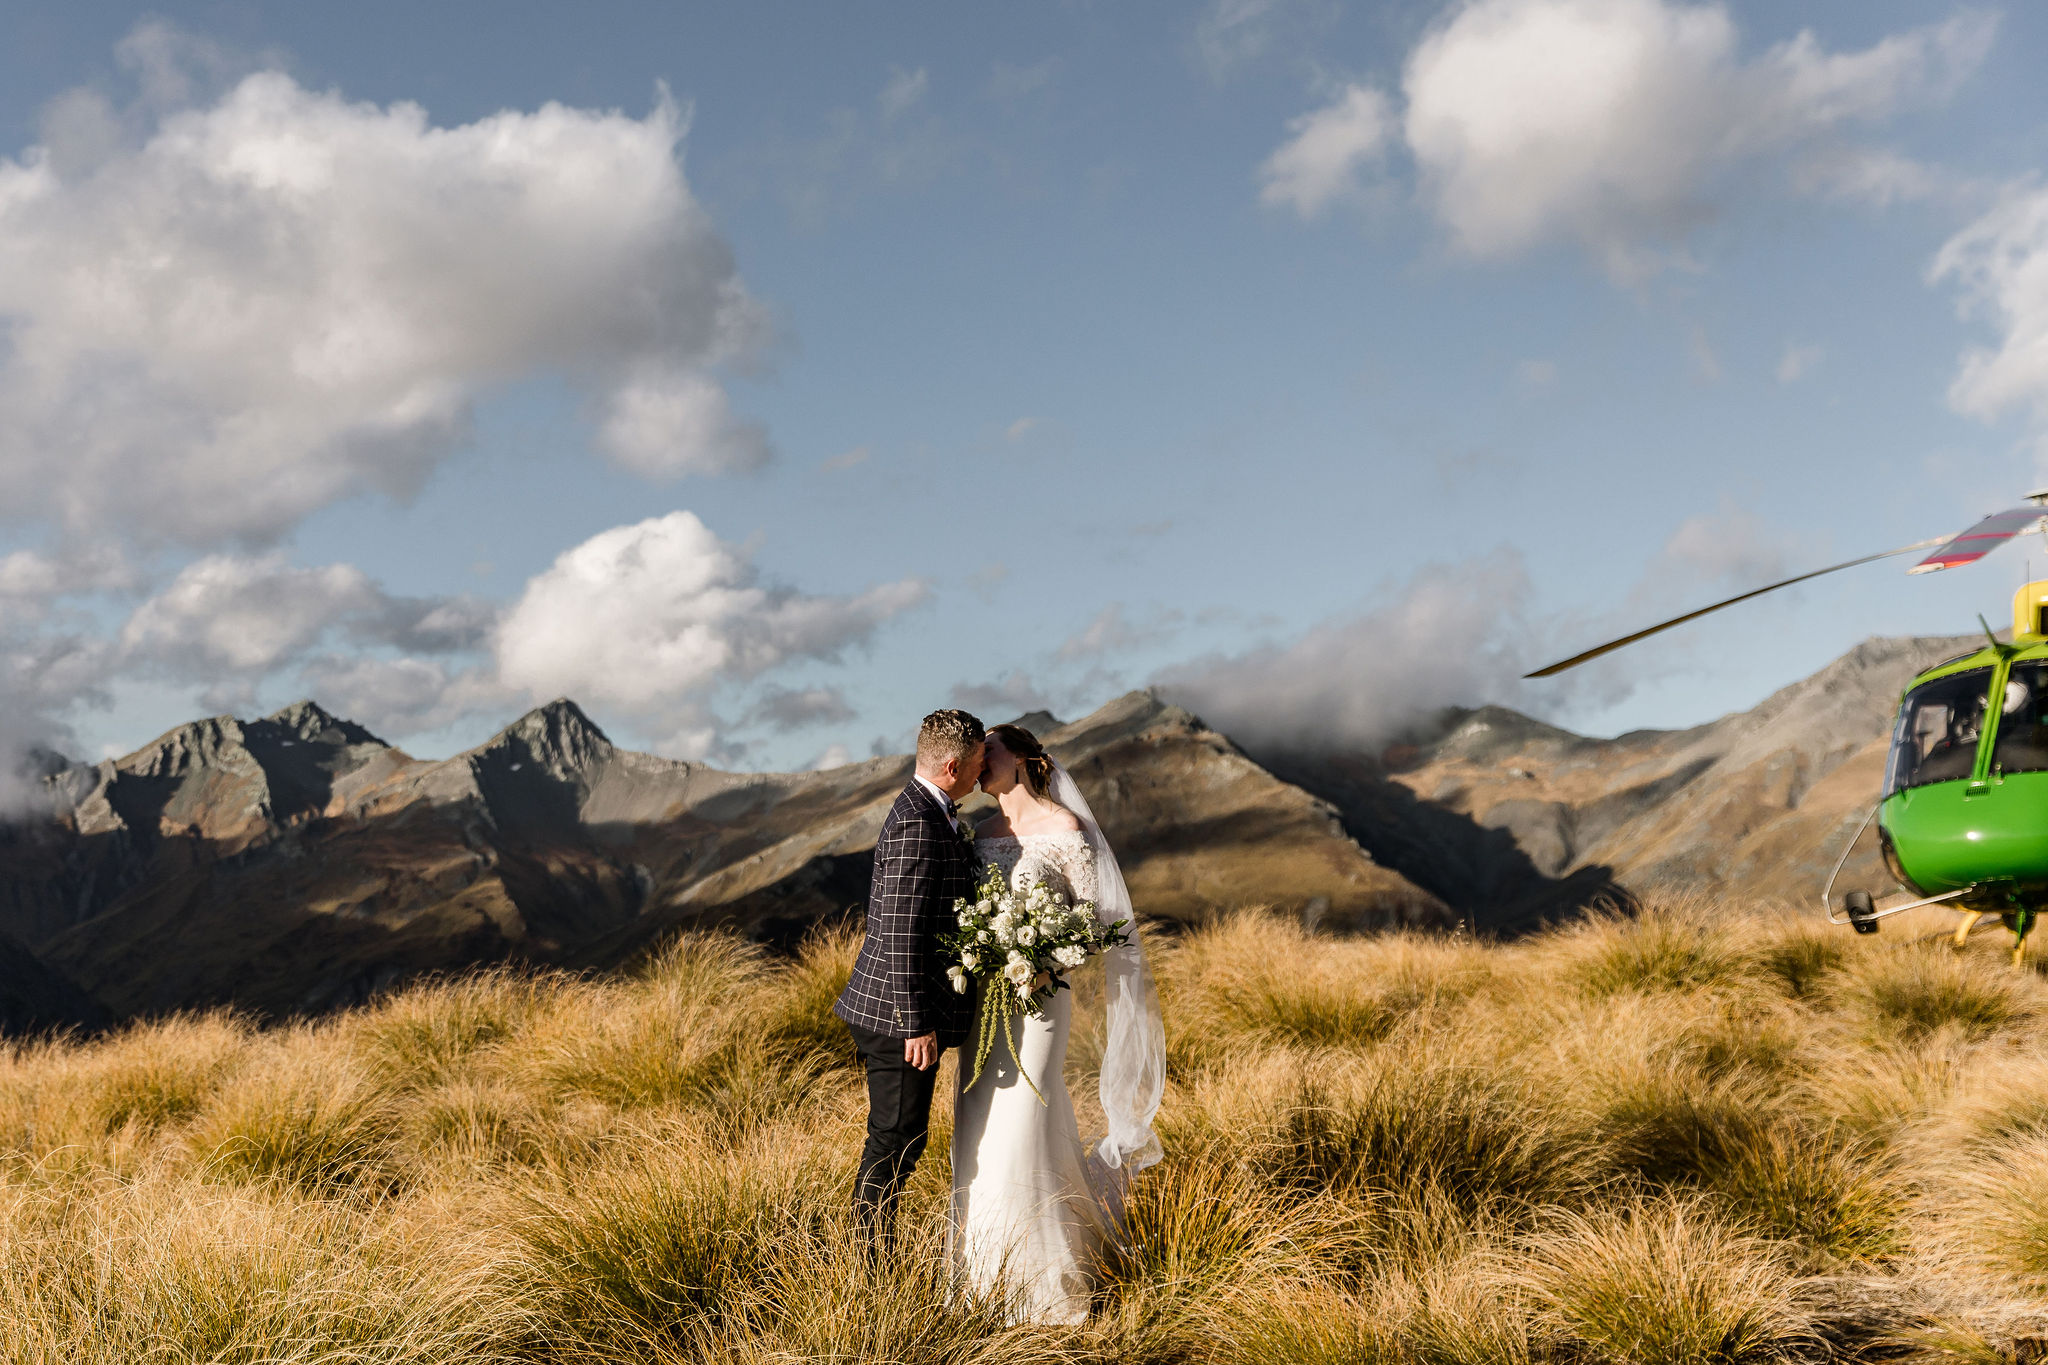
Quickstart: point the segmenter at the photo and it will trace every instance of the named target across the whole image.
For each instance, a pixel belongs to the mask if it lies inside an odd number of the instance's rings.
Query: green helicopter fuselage
[[[1903,697],[1894,728],[1879,819],[1885,854],[1894,874],[1924,897],[1971,890],[1964,903],[1986,909],[2048,906],[2048,636],[2028,632],[2010,645],[1993,644],[1920,673]]]

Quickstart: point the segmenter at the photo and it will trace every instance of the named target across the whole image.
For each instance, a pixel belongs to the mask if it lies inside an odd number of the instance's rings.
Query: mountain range
[[[224,1003],[275,1018],[335,1009],[416,975],[509,960],[577,969],[624,963],[682,927],[724,924],[781,945],[864,901],[874,834],[912,766],[906,755],[799,774],[736,773],[618,748],[571,700],[540,706],[476,748],[443,760],[418,760],[307,700],[259,720],[218,717],[186,723],[127,756],[91,765],[45,762],[39,803],[0,826],[0,1029],[87,1025]],[[1248,752],[1157,694],[1136,691],[1071,724],[1040,714],[1023,718],[1075,775],[1115,845],[1142,914],[1187,923],[1245,903],[1275,905],[1336,931],[1402,926],[1511,935],[1591,904],[1679,886],[1774,898],[1810,895],[1876,795],[1891,710],[1915,670],[1971,646],[1969,638],[1874,639],[1752,709],[1692,729],[1585,738],[1501,707],[1446,710],[1400,742],[1369,751],[1287,746]],[[1845,884],[1881,885],[1873,855],[1851,861]]]

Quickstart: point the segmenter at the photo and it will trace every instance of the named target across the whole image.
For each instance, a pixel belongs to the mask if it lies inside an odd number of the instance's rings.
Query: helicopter
[[[1986,645],[1919,671],[1903,694],[1895,717],[1881,793],[1837,861],[1820,894],[1828,919],[1863,934],[1877,933],[1884,917],[1944,903],[1964,914],[1953,935],[1959,947],[1984,918],[1996,915],[2014,935],[2012,961],[2022,963],[2029,934],[2048,905],[2048,579],[2023,584],[2013,596],[2011,641],[2001,643],[1980,614]],[[1919,575],[1973,564],[2019,534],[2038,529],[2048,536],[2048,488],[2027,495],[2027,505],[1992,513],[1959,534],[1897,547],[1770,583],[1648,627],[1525,674],[1526,679],[1550,677],[1687,622],[1798,583],[1886,558],[1933,549],[1906,572]],[[1873,821],[1884,865],[1909,900],[1879,908],[1871,891],[1853,888],[1835,903],[1834,884]]]

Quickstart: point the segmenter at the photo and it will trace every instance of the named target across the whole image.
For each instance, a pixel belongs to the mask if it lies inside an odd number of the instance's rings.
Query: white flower
[[[978,931],[976,938],[976,942],[981,943],[987,943],[991,941],[991,934],[989,930],[985,928]]]
[[[978,968],[980,960],[978,954],[970,951],[962,953],[961,964],[967,971],[973,971]]]
[[[975,906],[976,911],[982,915],[987,915],[991,913],[992,907],[990,901],[986,899],[981,899]]]
[[[1018,955],[1013,955],[1002,973],[1006,979],[1021,987],[1028,983],[1035,974],[1029,961]]]
[[[1055,950],[1053,955],[1056,961],[1062,965],[1071,968],[1078,967],[1085,962],[1087,954],[1085,950],[1077,945],[1068,945]]]
[[[1016,932],[1016,940],[1020,946],[1029,947],[1034,945],[1038,937],[1038,931],[1032,926],[1027,924],[1019,928]]]
[[[959,966],[948,968],[948,976],[956,993],[965,993],[968,988],[967,976]]]

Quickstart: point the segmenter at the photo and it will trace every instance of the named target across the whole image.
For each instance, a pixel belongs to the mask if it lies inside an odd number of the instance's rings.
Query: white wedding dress
[[[1113,1228],[1115,1205],[1102,1197],[1117,1174],[1092,1161],[1082,1139],[1063,1074],[1073,1002],[1072,991],[1059,991],[1046,1007],[1047,1019],[1032,1018],[1013,1002],[1011,1025],[1028,1085],[999,1035],[974,1086],[956,1091],[952,1142],[953,1188],[949,1243],[955,1276],[967,1285],[983,1291],[1006,1285],[1021,1320],[1051,1324],[1079,1324],[1087,1316],[1097,1260]],[[1039,881],[1078,902],[1099,900],[1096,861],[1086,833],[1076,831],[1038,836],[979,838],[974,848],[983,863],[1004,869],[1017,890]],[[971,1052],[963,1055],[958,1084],[964,1087],[974,1065]]]

